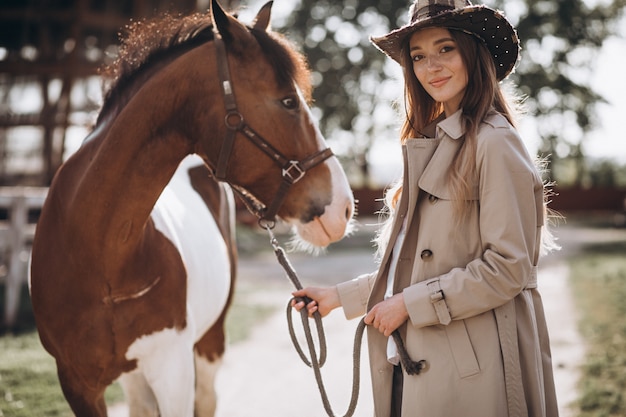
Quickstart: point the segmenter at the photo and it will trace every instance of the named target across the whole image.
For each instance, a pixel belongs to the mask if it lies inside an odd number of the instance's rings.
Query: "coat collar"
[[[441,142],[420,177],[418,182],[419,188],[429,193],[438,197],[450,200],[452,197],[448,185],[448,177],[447,173],[463,141],[459,140],[464,136],[465,132],[464,124],[462,122],[462,111],[460,110],[437,124],[436,136]],[[474,198],[477,198],[477,189]]]
[[[462,122],[462,110],[460,109],[453,114],[437,124],[437,137],[442,137],[442,133],[444,133],[452,139],[456,140],[462,137],[465,133],[465,128]]]

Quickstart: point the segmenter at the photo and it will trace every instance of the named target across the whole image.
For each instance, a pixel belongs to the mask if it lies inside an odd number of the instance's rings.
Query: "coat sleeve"
[[[414,326],[421,327],[437,324],[448,324],[450,320],[463,319],[477,315],[505,304],[519,294],[528,284],[531,278],[540,224],[536,210],[543,205],[543,201],[537,202],[538,198],[543,198],[543,186],[535,167],[516,131],[510,126],[483,125],[477,140],[477,167],[479,187],[479,231],[483,254],[463,267],[454,268],[447,273],[407,287],[403,292],[410,319]]]
[[[368,274],[364,274],[352,280],[338,284],[337,287],[342,307],[345,315],[347,319],[353,319],[364,315],[367,311],[367,305],[370,293],[376,277],[376,272]]]

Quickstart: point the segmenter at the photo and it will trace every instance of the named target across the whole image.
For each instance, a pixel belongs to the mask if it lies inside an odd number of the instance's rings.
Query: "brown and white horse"
[[[306,104],[310,94],[309,73],[304,60],[281,35],[268,30],[271,2],[262,8],[252,25],[246,27],[212,1],[210,14],[136,24],[121,50],[120,60],[113,69],[116,80],[107,95],[97,123],[79,150],[60,168],[53,181],[38,224],[32,252],[31,281],[32,304],[41,341],[56,361],[60,383],[67,401],[77,416],[107,416],[103,394],[107,386],[120,377],[126,388],[132,415],[213,416],[215,408],[214,373],[224,350],[224,317],[233,287],[236,255],[233,233],[233,211],[229,188],[209,179],[209,173],[232,186],[265,221],[271,222],[276,215],[294,226],[301,239],[322,247],[345,236],[353,211],[353,198],[343,170],[327,148]]]

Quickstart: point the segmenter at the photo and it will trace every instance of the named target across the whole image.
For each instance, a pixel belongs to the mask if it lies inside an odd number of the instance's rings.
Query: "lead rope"
[[[300,309],[301,319],[309,351],[310,361],[305,355],[295,334],[291,312],[292,308],[292,302],[304,301],[305,305],[312,301],[306,297],[294,297],[288,301],[286,312],[289,332],[292,342],[302,361],[309,367],[313,369],[318,387],[325,410],[329,417],[335,417],[328,398],[321,373],[321,367],[325,364],[327,352],[325,336],[321,316],[318,310],[313,315],[316,325],[320,349],[319,358],[317,354],[311,331],[307,308]],[[353,352],[353,375],[351,399],[346,414],[342,417],[352,417],[356,408],[360,387],[360,363],[362,338],[366,324],[363,317],[359,322],[355,334]],[[267,230],[270,237],[270,241],[278,261],[297,290],[304,289],[293,267],[287,258],[284,250],[279,244],[272,231],[273,223],[262,222],[258,223]],[[411,360],[397,329],[392,334],[400,355],[401,364],[409,375],[418,375],[427,363],[423,360],[415,362]]]
[[[300,310],[301,319],[309,351],[310,361],[306,356],[295,335],[291,311],[293,302],[304,301],[307,305],[311,300],[307,298],[294,297],[288,301],[286,313],[290,337],[292,342],[302,361],[309,367],[313,369],[318,387],[326,413],[331,417],[335,416],[328,398],[321,373],[321,367],[325,364],[327,350],[321,315],[317,310],[313,315],[317,330],[320,350],[318,359],[306,307]],[[353,381],[351,399],[345,417],[351,417],[354,413],[357,404],[360,386],[360,359],[362,340],[365,324],[362,318],[356,330],[353,352]],[[278,261],[297,290],[303,289],[297,274],[287,258],[284,250],[279,245],[269,225],[261,224],[268,232],[270,236],[270,241]]]

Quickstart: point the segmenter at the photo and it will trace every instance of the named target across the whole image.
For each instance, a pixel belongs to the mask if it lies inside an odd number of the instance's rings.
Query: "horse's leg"
[[[124,391],[128,405],[130,417],[158,417],[159,413],[158,404],[153,392],[143,374],[139,371],[135,371],[130,373],[124,374],[118,379]]]
[[[215,415],[217,403],[217,397],[215,389],[215,380],[217,372],[222,362],[221,358],[215,361],[209,361],[204,357],[196,354],[196,374],[195,405],[195,417],[212,417]]]
[[[138,358],[138,368],[143,374],[156,399],[161,417],[192,417],[194,404],[194,380],[193,327],[194,329],[193,318],[188,318],[188,327],[182,330],[168,329],[143,337],[134,343],[129,350],[127,357]]]
[[[100,387],[95,389],[91,389],[75,375],[61,364],[57,361],[58,376],[63,393],[74,414],[78,417],[107,417],[107,410],[104,398],[104,392],[106,387]]]
[[[224,320],[225,316],[225,311],[218,320],[204,335],[195,345],[196,390],[195,391],[195,417],[214,417],[217,403],[217,398],[215,390],[215,378],[218,370],[222,362],[222,358],[225,348]]]

